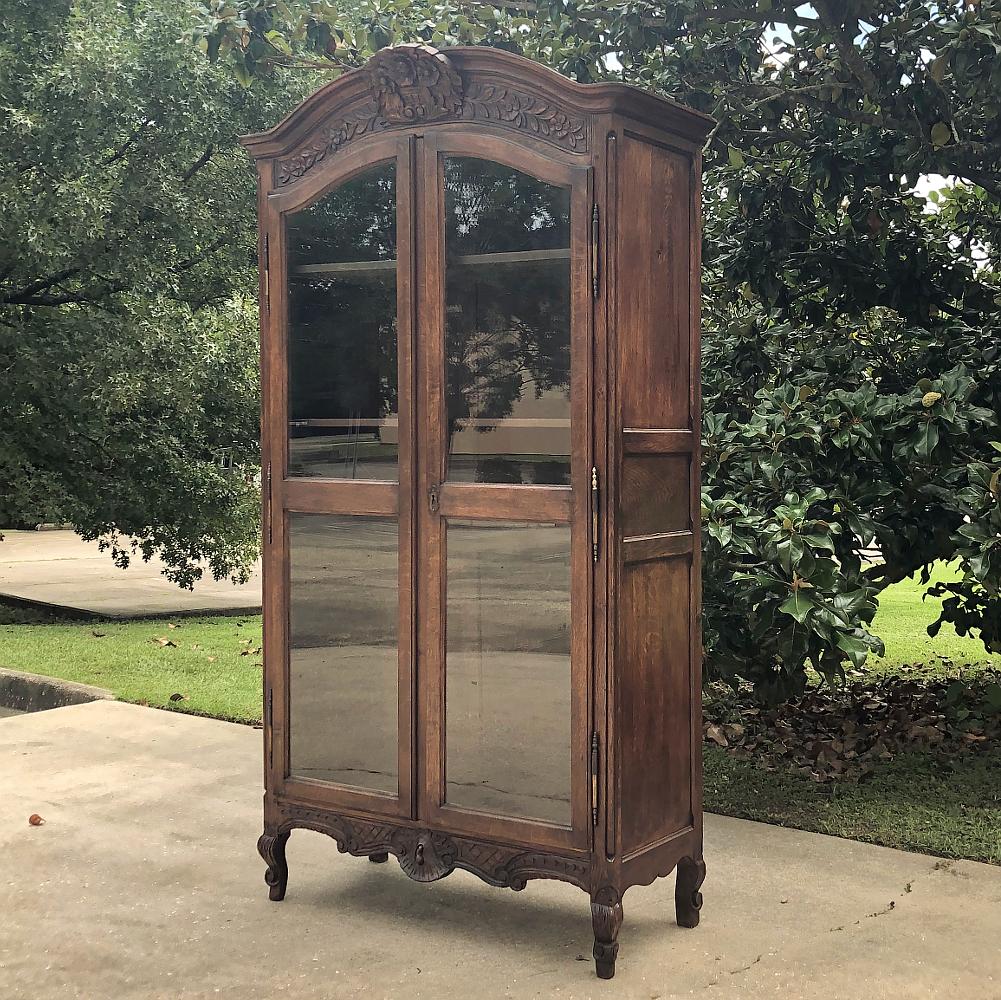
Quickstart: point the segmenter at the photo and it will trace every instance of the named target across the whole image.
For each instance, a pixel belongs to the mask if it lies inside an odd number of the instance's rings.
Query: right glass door
[[[439,135],[425,140],[428,211],[439,238],[425,240],[426,301],[421,312],[427,441],[422,467],[424,564],[429,570],[428,604],[420,640],[427,691],[425,731],[429,745],[426,808],[458,830],[578,846],[586,839],[586,727],[588,662],[590,445],[588,393],[587,170],[526,152],[501,140],[480,140],[471,151],[458,136]]]

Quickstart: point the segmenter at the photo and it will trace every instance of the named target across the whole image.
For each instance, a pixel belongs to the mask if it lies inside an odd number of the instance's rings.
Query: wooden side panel
[[[627,131],[622,132],[618,162],[615,251],[617,272],[615,339],[618,460],[615,523],[617,554],[617,597],[615,617],[615,712],[618,795],[616,846],[624,862],[698,827],[698,747],[693,738],[698,686],[694,679],[698,600],[695,589],[698,536],[697,396],[691,384],[696,330],[693,313],[692,238],[698,220],[692,209],[693,167],[690,155]]]
[[[622,426],[634,428],[689,428],[689,321],[690,158],[625,133],[620,147],[618,188],[621,199],[617,218],[618,288],[618,371],[625,375],[619,387]]]
[[[622,613],[637,625],[620,630],[618,650],[626,675],[620,678],[619,722],[622,754],[621,793],[622,850],[625,856],[692,825],[690,779],[691,768],[690,721],[691,697],[688,672],[689,632],[689,560],[683,557],[631,564],[624,567],[620,597]]]
[[[622,535],[626,537],[690,530],[690,486],[689,479],[690,455],[644,455],[640,456],[627,456],[623,459],[621,483]]]

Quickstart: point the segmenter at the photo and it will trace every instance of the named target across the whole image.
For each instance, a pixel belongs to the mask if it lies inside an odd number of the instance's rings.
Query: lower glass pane
[[[515,817],[541,820],[569,826],[571,821],[570,527],[565,525],[449,520],[447,526],[446,693],[446,800],[450,805]]]
[[[396,518],[289,513],[290,576],[289,656],[290,660],[290,775],[395,794],[398,790],[398,528]]]

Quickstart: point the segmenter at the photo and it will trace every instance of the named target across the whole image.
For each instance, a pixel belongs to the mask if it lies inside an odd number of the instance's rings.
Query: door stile
[[[436,370],[444,370],[444,253],[443,184],[438,168],[437,132],[430,132],[417,140],[418,207],[415,214],[418,230],[417,255],[417,312],[420,335],[417,339],[417,421],[423,450],[417,465],[416,516],[419,590],[417,614],[418,666],[417,772],[419,788],[418,817],[427,823],[436,811],[435,795],[444,782],[444,686],[441,674],[444,652],[444,521],[430,510],[431,489],[439,487],[444,478],[444,453],[437,429],[444,424],[445,406],[441,379],[435,376]]]
[[[281,227],[276,213],[269,209],[267,195],[273,184],[274,164],[269,160],[258,164],[258,213],[260,222],[259,274],[261,387],[262,501],[262,639],[264,666],[263,702],[265,786],[270,789],[279,786],[284,772],[284,748],[286,737],[284,654],[286,640],[281,603],[285,590],[283,583],[284,567],[281,523],[283,519],[280,505],[275,510],[274,476],[282,477],[284,467],[279,430],[284,428],[284,419],[280,414],[281,383],[283,363],[281,326],[272,304],[273,288],[280,280],[278,231]]]
[[[284,485],[287,474],[287,448],[288,378],[287,256],[283,213],[265,198],[267,224],[266,239],[266,300],[269,324],[267,377],[262,388],[267,415],[267,463],[264,470],[264,485],[267,495],[265,575],[267,579],[263,612],[269,684],[265,693],[270,738],[267,750],[272,773],[272,787],[279,791],[283,789],[288,771],[290,731],[289,717],[288,647],[289,641],[288,614],[289,585],[286,507]]]
[[[592,786],[589,762],[592,732],[591,695],[594,578],[597,564],[594,556],[592,530],[601,511],[593,511],[592,469],[597,465],[593,450],[592,357],[593,280],[596,248],[592,241],[593,169],[583,167],[575,169],[571,197],[571,500],[571,687],[571,814],[578,845],[590,844],[592,837]]]
[[[412,819],[415,815],[416,793],[414,778],[414,702],[416,657],[415,624],[414,499],[415,462],[417,453],[414,411],[414,349],[416,325],[415,282],[415,137],[409,136],[401,141],[397,165],[397,291],[398,395],[399,438],[398,445],[399,618],[398,623],[398,773],[400,810]]]

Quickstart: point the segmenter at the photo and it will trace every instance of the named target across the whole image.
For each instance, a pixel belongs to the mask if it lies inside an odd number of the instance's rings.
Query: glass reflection
[[[288,217],[289,297],[288,352],[289,382],[289,475],[396,481],[398,441],[395,163],[376,166],[340,186],[314,204]]]
[[[449,466],[450,480],[502,483],[564,484],[569,482],[570,420],[570,192],[489,160],[457,157],[445,160],[446,334],[446,371]]]
[[[570,632],[570,527],[563,525],[448,520],[447,525],[446,736],[446,799],[450,804],[493,813],[570,825],[571,705]]]
[[[392,793],[398,793],[398,530],[396,518],[289,513],[290,578],[289,656],[290,662],[290,773],[295,776]]]

